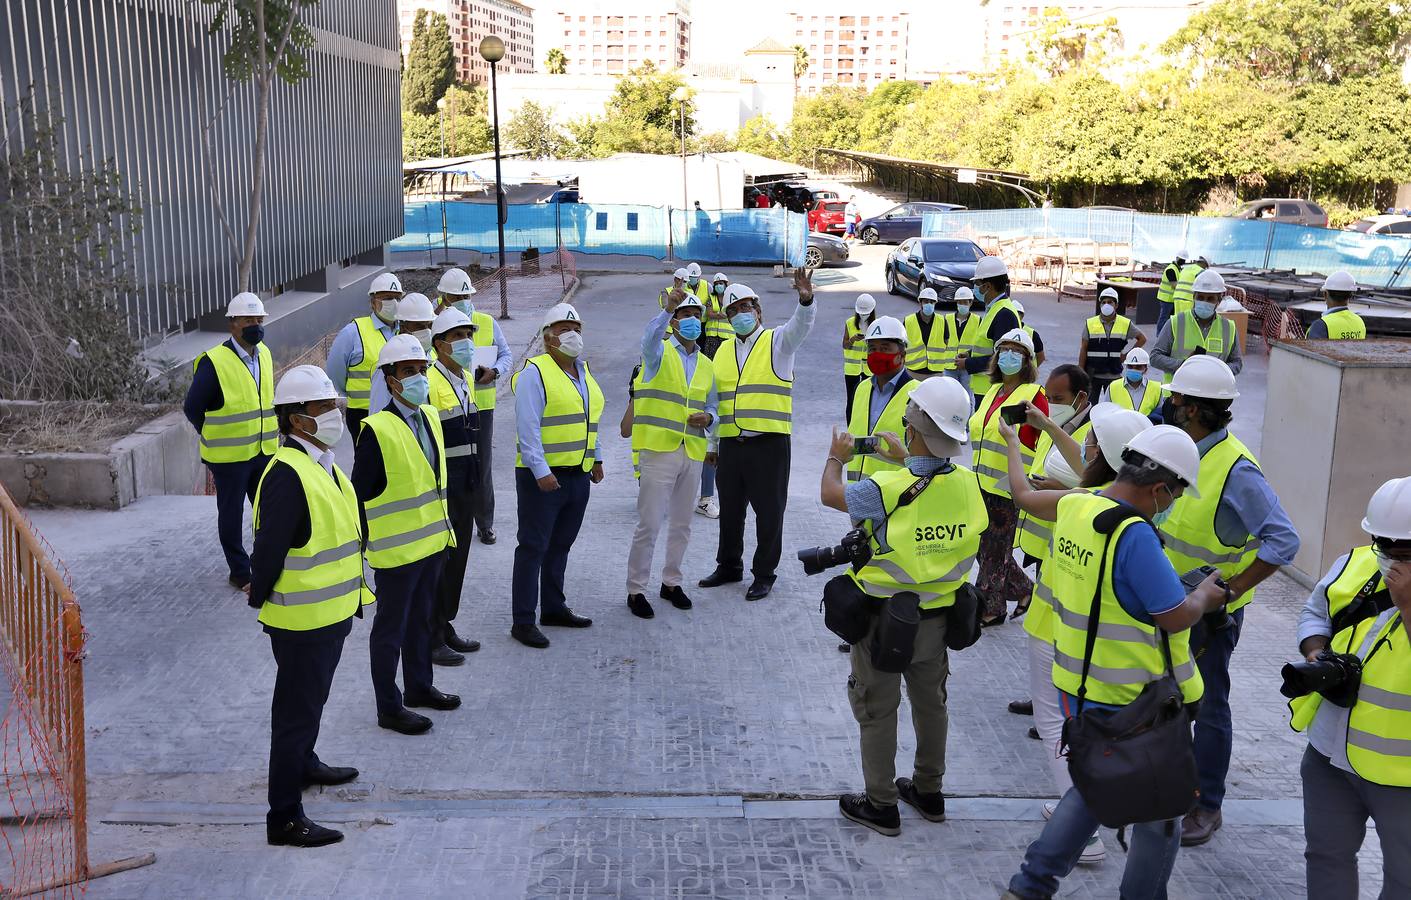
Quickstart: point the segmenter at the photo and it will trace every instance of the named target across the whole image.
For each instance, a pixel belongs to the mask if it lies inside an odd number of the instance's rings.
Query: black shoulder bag
[[[1134,701],[1118,710],[1084,709],[1087,681],[1098,631],[1102,584],[1100,576],[1091,604],[1076,715],[1065,720],[1062,733],[1062,750],[1067,756],[1070,776],[1090,810],[1103,826],[1117,828],[1131,824],[1173,819],[1189,813],[1199,794],[1190,720],[1173,667],[1168,636],[1158,626],[1167,673],[1146,685]],[[1107,535],[1100,572],[1105,572],[1114,530],[1131,514],[1099,515],[1096,528]]]

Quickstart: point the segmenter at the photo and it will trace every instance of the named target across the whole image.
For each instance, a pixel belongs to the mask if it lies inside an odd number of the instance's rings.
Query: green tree
[[[918,83],[909,81],[887,81],[878,86],[866,96],[863,105],[863,112],[858,124],[858,149],[870,152],[886,152],[891,149],[892,138],[901,120],[911,113],[913,104],[926,90]]]
[[[1097,22],[1073,22],[1061,7],[1047,7],[1043,10],[1040,22],[1029,38],[1027,56],[1029,63],[1050,77],[1056,77],[1087,64],[1098,64],[1104,56],[1121,47],[1122,37],[1115,18],[1109,17]]]
[[[556,158],[564,156],[570,145],[570,139],[553,120],[552,109],[532,101],[525,101],[509,120],[504,135],[507,144],[517,150],[527,151],[532,158]]]
[[[561,75],[566,74],[569,61],[562,49],[558,48],[552,48],[547,52],[545,61],[546,73],[554,75]]]
[[[1260,79],[1277,79],[1296,84],[1340,81],[1345,78],[1378,76],[1399,70],[1406,59],[1411,36],[1411,4],[1386,0],[1220,0],[1193,16],[1161,49],[1170,54],[1184,53],[1204,67],[1242,72]]]
[[[807,50],[802,44],[795,44],[792,48],[794,55],[792,72],[793,72],[794,93],[796,97],[799,90],[799,83],[810,67],[810,58]]]
[[[736,142],[736,149],[743,152],[749,152],[776,159],[789,159],[790,153],[787,135],[766,115],[759,115],[747,120],[738,131]]]
[[[827,86],[814,97],[802,99],[796,102],[790,126],[792,158],[796,162],[811,163],[816,149],[823,148],[855,149],[859,142],[859,127],[864,110],[865,92],[861,89]],[[828,160],[820,159],[819,164],[826,164]]]
[[[723,132],[716,131],[695,135],[688,140],[688,152],[693,153],[723,153],[737,150],[737,141],[729,135]]]
[[[613,95],[605,105],[603,116],[569,127],[584,155],[601,157],[623,152],[670,154],[679,152],[681,129],[680,105],[673,98],[673,93],[684,85],[684,80],[674,72],[658,72],[652,64],[648,63],[619,79]],[[685,102],[685,132],[688,137],[694,133],[694,103],[689,97]]]
[[[405,64],[403,78],[403,108],[405,112],[420,115],[431,115],[437,111],[436,105],[454,82],[455,64],[447,19],[444,15],[417,8],[413,22],[413,33]]]

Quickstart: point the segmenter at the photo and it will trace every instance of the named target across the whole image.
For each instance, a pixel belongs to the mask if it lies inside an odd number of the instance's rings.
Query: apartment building
[[[910,15],[897,7],[877,9],[880,4],[869,7],[857,6],[858,12],[796,12],[787,14],[792,30],[792,43],[806,48],[809,56],[809,67],[799,83],[801,93],[811,94],[831,85],[871,88],[885,81],[906,79],[908,71]]]
[[[506,55],[499,67],[500,72],[534,72],[535,65],[534,10],[514,0],[399,0],[399,22],[403,59],[409,50],[416,11],[421,8],[447,17],[456,67],[456,81],[478,84],[489,80],[489,65],[479,57],[478,48],[482,38],[492,34],[499,36],[505,43]]]
[[[562,50],[567,59],[567,73],[574,75],[620,75],[649,62],[660,70],[684,67],[691,58],[691,14],[688,0],[585,0],[578,2],[561,1],[549,13],[541,36],[539,53],[542,58],[553,47]]]

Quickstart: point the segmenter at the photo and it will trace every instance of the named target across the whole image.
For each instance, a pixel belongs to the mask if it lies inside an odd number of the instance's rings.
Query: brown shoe
[[[1181,846],[1198,846],[1207,843],[1212,839],[1213,835],[1222,825],[1222,815],[1220,810],[1211,810],[1198,806],[1184,817],[1181,827]]]

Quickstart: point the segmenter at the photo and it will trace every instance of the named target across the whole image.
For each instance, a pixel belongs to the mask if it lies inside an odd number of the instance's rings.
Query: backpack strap
[[[1097,581],[1091,603],[1080,683],[1077,694],[1078,701],[1077,716],[1081,716],[1085,704],[1086,686],[1098,631],[1103,581],[1103,573],[1107,568],[1107,560],[1111,550],[1112,536],[1123,523],[1130,519],[1144,519],[1140,514],[1130,511],[1120,504],[1101,512],[1095,518],[1093,524],[1095,530],[1105,535]]]

